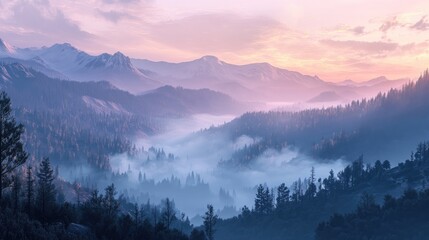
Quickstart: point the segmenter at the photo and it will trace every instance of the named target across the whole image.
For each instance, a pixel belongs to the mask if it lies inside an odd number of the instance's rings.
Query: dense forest
[[[223,133],[233,140],[245,135],[259,140],[254,143],[236,151],[230,159],[224,160],[222,166],[245,167],[268,149],[296,148],[302,152],[322,160],[326,160],[344,158],[350,161],[362,154],[373,159],[382,158],[387,158],[394,162],[399,162],[408,155],[403,149],[409,149],[418,142],[423,141],[428,138],[427,123],[429,116],[429,94],[429,75],[427,71],[415,82],[410,82],[399,90],[393,89],[386,94],[380,94],[371,99],[364,99],[360,101],[354,101],[344,106],[332,107],[324,109],[313,109],[296,112],[255,112],[247,113],[229,123],[217,128],[212,128],[203,134]]]
[[[213,234],[212,230],[217,218],[213,211],[213,207],[209,204],[204,219],[204,230],[195,229],[190,224],[189,219],[175,208],[174,201],[167,198],[159,205],[129,203],[122,195],[117,196],[117,191],[114,184],[108,185],[102,194],[95,190],[82,187],[77,182],[70,184],[58,178],[58,173],[52,166],[49,158],[44,158],[37,163],[27,162],[29,155],[25,150],[22,138],[24,131],[24,125],[17,123],[12,113],[11,102],[7,95],[3,91],[0,95],[0,215],[0,239],[164,239],[203,240],[207,238],[212,239]],[[66,194],[70,195],[70,190],[74,201],[66,200]]]
[[[162,129],[159,116],[154,118],[142,111],[137,114],[124,113],[122,108],[113,108],[120,112],[100,112],[88,107],[92,102],[81,101],[85,94],[112,94],[122,101],[131,101],[129,94],[113,88],[108,83],[75,83],[50,79],[34,71],[14,64],[2,66],[17,74],[13,82],[3,81],[2,86],[16,101],[12,112],[10,98],[3,92],[0,99],[0,239],[220,239],[224,240],[283,239],[405,239],[410,231],[415,232],[412,239],[421,240],[426,236],[428,193],[426,189],[429,179],[429,143],[423,141],[408,158],[394,167],[388,159],[396,160],[403,155],[401,150],[427,137],[429,73],[425,72],[416,83],[410,83],[399,90],[393,90],[369,100],[356,101],[344,107],[308,110],[296,113],[277,112],[261,113],[248,113],[228,124],[200,133],[209,134],[219,131],[228,134],[233,139],[245,135],[261,139],[237,151],[220,166],[246,167],[258,156],[268,149],[280,150],[286,147],[294,147],[321,160],[341,158],[356,159],[338,173],[331,172],[326,178],[316,178],[317,169],[312,169],[306,178],[299,179],[289,187],[284,183],[274,188],[262,184],[255,187],[256,196],[253,206],[243,206],[239,215],[228,219],[218,219],[213,206],[208,204],[201,227],[194,228],[185,214],[180,212],[171,198],[164,198],[158,206],[144,191],[158,192],[160,196],[174,193],[178,197],[209,202],[213,197],[208,185],[198,174],[190,173],[183,184],[175,175],[157,182],[139,171],[136,186],[124,189],[130,193],[120,192],[117,183],[127,185],[133,168],[124,173],[112,169],[110,156],[120,154],[145,160],[145,164],[175,161],[176,155],[157,148],[139,149],[129,141],[131,134],[151,135]],[[76,181],[68,182],[59,176],[57,164],[64,165]],[[78,180],[78,171],[86,164],[99,171]],[[232,194],[221,188],[218,195],[222,202],[233,204]],[[179,95],[188,95],[187,90],[167,87],[159,91],[178,91]],[[157,98],[157,92],[151,92],[146,99]],[[104,186],[97,186],[95,179],[102,179]],[[146,204],[135,204],[143,200],[147,200]],[[38,94],[29,94],[36,89]],[[52,84],[56,87],[43,88]],[[144,105],[133,105],[137,108]],[[24,91],[19,90],[25,85]]]
[[[429,190],[425,190],[419,192],[413,189],[408,189],[398,200],[390,195],[385,196],[382,204],[378,205],[375,201],[373,195],[364,194],[356,210],[348,214],[335,214],[327,221],[322,223],[316,228],[316,240],[337,240],[379,239],[400,240],[404,239],[417,240],[426,240],[429,233],[429,220],[428,216],[429,212]]]
[[[219,221],[216,237],[225,240],[232,239],[236,240],[245,239],[315,239],[315,230],[320,222],[324,221],[335,213],[344,214],[353,211],[355,207],[359,205],[361,195],[370,196],[374,203],[387,199],[395,199],[390,196],[399,196],[404,191],[408,189],[425,189],[429,180],[429,143],[421,143],[405,162],[402,162],[392,169],[389,161],[377,161],[372,165],[364,163],[362,156],[336,174],[332,170],[328,177],[316,179],[314,167],[307,178],[299,179],[289,187],[283,184],[274,189],[264,185],[259,185],[256,189],[255,205],[251,208],[244,206],[239,216]],[[368,216],[364,216],[353,214],[349,215],[332,217],[328,223],[322,223],[318,228],[317,237],[321,239],[391,239],[379,231],[367,238],[352,238],[356,236],[362,236],[367,229],[370,235],[375,223],[386,224],[385,229],[396,228],[393,234],[401,235],[412,229],[424,229],[420,227],[428,222],[427,215],[416,215],[411,217],[411,221],[416,221],[416,228],[410,227],[406,223],[403,227],[395,222],[396,218],[402,216],[406,219],[409,215],[402,215],[408,207],[414,211],[428,212],[427,206],[423,205],[427,199],[426,193],[421,193],[412,205],[399,208],[401,202],[407,202],[408,190],[402,199],[397,200],[398,208],[394,213],[383,212],[382,210],[374,212],[378,207],[365,210],[370,212]],[[343,237],[331,238],[331,234],[343,233]],[[419,230],[417,234],[423,234],[423,230]],[[415,239],[424,239],[417,237],[423,235],[417,235]],[[386,220],[390,215],[392,219]],[[350,238],[344,237],[350,234]]]

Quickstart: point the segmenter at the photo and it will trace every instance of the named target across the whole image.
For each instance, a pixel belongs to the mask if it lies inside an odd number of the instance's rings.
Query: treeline
[[[417,81],[404,85],[401,90],[392,89],[386,94],[379,94],[371,99],[364,99],[360,101],[354,101],[344,106],[332,107],[324,109],[313,109],[296,112],[257,112],[247,113],[229,123],[217,128],[213,128],[202,134],[212,134],[219,131],[228,135],[233,140],[245,135],[262,140],[236,151],[231,158],[223,162],[224,167],[243,167],[247,166],[268,149],[275,149],[279,151],[286,147],[297,147],[300,151],[313,156],[321,160],[338,159],[343,157],[350,160],[362,154],[372,158],[387,158],[399,161],[407,155],[400,149],[413,147],[415,143],[425,139],[426,120],[429,116],[429,94],[429,75],[427,71]]]
[[[74,188],[76,196],[76,203],[71,203],[65,200],[63,189],[57,188],[54,183],[55,177],[54,171],[50,165],[49,159],[43,159],[37,169],[37,173],[30,166],[22,171],[17,171],[10,175],[9,186],[3,189],[4,195],[1,200],[0,231],[0,239],[185,239],[189,239],[188,234],[193,230],[188,220],[183,214],[179,219],[178,212],[174,206],[174,202],[167,198],[159,207],[148,204],[139,206],[128,202],[121,196],[117,198],[117,191],[113,184],[105,188],[104,194],[100,194],[97,190],[93,190],[87,199],[82,198],[83,190],[78,187]]]
[[[377,161],[373,164],[364,164],[363,157],[357,159],[336,174],[331,170],[327,178],[316,178],[314,167],[310,172],[309,177],[297,180],[289,187],[283,183],[274,189],[262,184],[257,187],[254,204],[251,208],[244,206],[240,215],[236,217],[220,221],[216,237],[227,240],[232,239],[236,240],[243,239],[314,239],[316,228],[320,222],[327,219],[333,214],[351,212],[359,202],[359,196],[365,192],[369,194],[374,194],[376,200],[382,199],[385,194],[396,194],[406,188],[426,188],[429,178],[429,143],[421,143],[406,161],[393,168],[389,161]],[[332,223],[326,232],[335,231],[336,223]],[[365,238],[332,238],[336,239],[367,239]],[[406,227],[397,230],[406,232]],[[361,229],[355,225],[353,231]],[[391,239],[389,238],[373,238],[377,239]],[[363,219],[356,219],[357,223]],[[421,211],[427,211],[423,207]],[[328,237],[320,239],[331,239]],[[364,225],[369,223],[364,221]]]
[[[354,212],[347,214],[334,214],[328,221],[320,223],[316,231],[316,240],[372,240],[379,239],[400,240],[404,239],[417,240],[424,240],[428,238],[429,232],[429,197],[429,190],[418,192],[413,189],[408,189],[401,197],[396,199],[390,195],[385,196],[382,204],[378,205],[372,195],[364,194],[357,208]]]
[[[178,219],[178,212],[174,206],[174,202],[167,198],[160,207],[148,204],[141,206],[131,204],[122,197],[118,198],[116,189],[113,184],[105,188],[104,194],[100,194],[97,190],[92,191],[88,198],[84,198],[83,190],[78,183],[73,183],[73,190],[76,197],[76,203],[72,203],[64,196],[72,189],[58,188],[55,183],[58,172],[52,168],[49,159],[45,158],[36,166],[29,163],[27,167],[23,167],[28,158],[21,138],[24,132],[24,126],[16,122],[12,113],[11,100],[3,91],[0,95],[0,239],[139,239],[205,239],[210,233],[193,229],[188,220],[183,213]],[[185,232],[190,233],[189,237]]]
[[[2,88],[13,99],[14,117],[26,127],[23,137],[28,152],[33,160],[49,156],[52,162],[56,164],[68,164],[72,165],[86,163],[97,169],[110,170],[109,156],[127,152],[132,153],[133,147],[129,139],[137,133],[153,134],[159,131],[161,127],[161,120],[151,116],[132,100],[136,97],[126,92],[117,89],[105,82],[93,82],[81,83],[50,78],[39,72],[16,63],[0,63],[4,71],[0,73],[0,84]],[[124,110],[121,103],[129,108]]]

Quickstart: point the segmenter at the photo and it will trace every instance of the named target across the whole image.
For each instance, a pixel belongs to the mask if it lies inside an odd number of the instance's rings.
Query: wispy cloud
[[[239,15],[218,13],[206,14],[194,15],[175,20],[156,23],[150,26],[150,36],[155,40],[170,46],[191,51],[196,51],[201,53],[229,51],[238,52],[251,47],[260,40],[266,37],[273,29],[283,27],[280,23],[267,17],[243,17]]]
[[[29,1],[21,0],[12,5],[9,5],[9,9],[5,10],[10,12],[9,18],[0,19],[0,24],[4,24],[13,29],[18,29],[21,31],[9,31],[3,32],[3,34],[13,36],[16,38],[34,38],[34,40],[47,44],[55,42],[62,42],[66,40],[70,41],[74,40],[85,41],[90,41],[94,36],[88,32],[84,31],[72,20],[67,17],[62,11],[52,7],[49,3],[49,1]]]
[[[397,16],[395,16],[389,19],[385,20],[379,28],[380,31],[385,33],[392,29],[393,29],[399,26],[400,26],[404,25],[402,24],[397,20]]]
[[[128,4],[133,3],[140,2],[140,0],[102,0],[102,2],[109,4]]]
[[[403,70],[402,76],[387,76],[397,78],[416,75],[428,65],[429,57],[425,41],[429,39],[429,20],[425,15],[429,10],[429,4],[424,0],[412,0],[405,2],[387,0],[373,1],[369,0],[355,1],[332,0],[328,2],[268,0],[264,2],[239,0],[235,1],[215,0],[196,1],[190,0],[173,1],[167,0],[90,0],[86,1],[40,0],[0,0],[0,36],[14,44],[20,46],[35,46],[48,45],[58,42],[70,42],[83,50],[94,53],[121,51],[133,57],[170,61],[186,61],[208,54],[215,55],[228,62],[242,64],[253,62],[269,62],[275,65],[332,80],[340,80],[349,72],[348,78],[362,78],[367,72],[366,64],[370,64],[375,72],[380,70],[380,75],[388,74],[385,65]],[[347,59],[356,59],[355,64],[348,64]]]
[[[424,31],[429,30],[429,23],[426,18],[428,16],[423,16],[420,20],[413,25],[409,27],[412,29]]]
[[[343,41],[327,39],[325,40],[321,40],[320,42],[327,45],[332,47],[346,49],[354,51],[362,52],[370,54],[378,54],[386,52],[394,51],[398,47],[398,43],[384,42],[379,41],[375,42],[359,41],[349,40]]]
[[[363,26],[359,26],[355,27],[348,30],[356,35],[363,35],[365,32],[365,27]]]
[[[98,12],[99,14],[107,20],[116,23],[123,19],[135,19],[135,17],[125,12],[115,11],[116,10],[104,11],[99,9]]]

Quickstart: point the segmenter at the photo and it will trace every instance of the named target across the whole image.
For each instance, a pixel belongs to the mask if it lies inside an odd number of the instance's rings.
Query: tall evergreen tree
[[[15,213],[16,213],[20,206],[20,197],[21,189],[22,185],[21,180],[18,175],[14,175],[13,177],[12,175],[12,197],[13,209]]]
[[[285,184],[286,183],[282,183],[277,189],[277,195],[276,202],[277,208],[281,208],[285,206],[289,200],[290,191],[289,190]]]
[[[32,167],[29,165],[26,170],[26,183],[25,196],[26,206],[25,206],[28,213],[30,214],[32,213],[32,209],[34,197],[34,180],[32,172]]]
[[[255,212],[258,213],[263,213],[264,211],[263,207],[264,199],[264,190],[265,190],[262,184],[260,184],[257,189],[257,191],[255,201]]]
[[[207,204],[207,210],[204,217],[203,218],[204,221],[203,221],[205,233],[208,240],[214,240],[215,226],[217,222],[218,216],[214,214],[214,210],[213,206],[209,204],[208,206]]]
[[[309,181],[308,187],[305,194],[307,198],[311,199],[312,198],[316,195],[317,191],[317,188],[315,182],[315,170],[313,166],[311,169],[311,173]]]
[[[12,114],[11,102],[10,99],[4,91],[0,93],[0,202],[2,199],[2,190],[6,187],[5,180],[7,180],[8,175],[18,167],[25,163],[28,156],[24,149],[23,144],[21,141],[21,136],[24,131],[23,124],[17,124]]]
[[[105,188],[105,195],[103,201],[103,206],[105,210],[108,217],[112,218],[112,219],[116,217],[119,209],[119,202],[115,197],[117,193],[116,189],[114,185],[115,184],[112,184]]]
[[[80,202],[81,186],[77,181],[74,181],[73,185],[73,189],[76,195],[77,205],[80,206],[81,200]]]
[[[164,206],[162,212],[161,218],[167,229],[170,229],[171,224],[174,220],[176,217],[176,211],[174,208],[174,202],[172,202],[169,198],[165,198],[167,199],[164,202]]]
[[[41,213],[42,221],[46,221],[51,210],[52,211],[51,207],[55,205],[55,195],[56,191],[53,183],[54,177],[53,173],[55,173],[51,167],[50,163],[49,158],[44,158],[40,164],[38,173],[37,174],[38,179],[37,190],[37,204]]]

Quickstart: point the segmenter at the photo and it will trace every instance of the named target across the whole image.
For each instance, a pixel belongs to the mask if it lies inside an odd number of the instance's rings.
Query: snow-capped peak
[[[15,54],[16,51],[15,48],[0,38],[0,56],[10,56],[14,54]]]
[[[204,56],[199,59],[196,60],[198,61],[211,64],[218,64],[222,65],[223,64],[222,61],[221,61],[215,56],[209,55],[205,55],[207,56]]]
[[[58,43],[51,46],[54,48],[68,48],[77,49],[69,43]]]
[[[17,63],[12,63],[14,64],[0,64],[0,79],[1,79],[5,81],[9,81],[22,77],[30,77],[34,76],[30,70],[21,64]]]
[[[133,65],[132,64],[130,58],[126,56],[120,52],[116,52],[116,53],[112,55],[105,53],[102,54],[97,56],[91,61],[86,64],[86,67],[95,69],[98,68],[104,68],[120,70],[126,70],[137,71]]]
[[[110,59],[108,63],[114,66],[120,66],[127,67],[131,66],[131,62],[129,57],[126,56],[120,52],[116,52]]]

